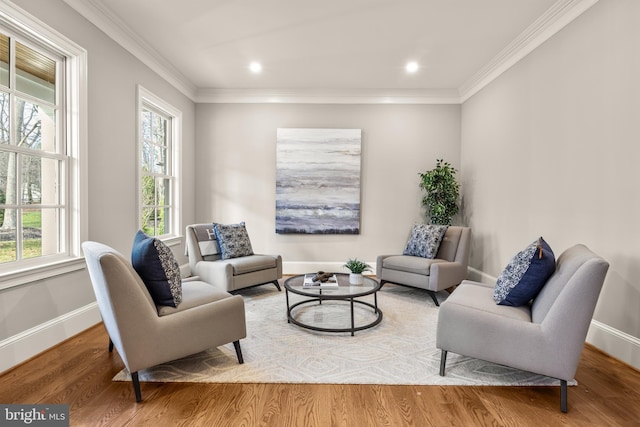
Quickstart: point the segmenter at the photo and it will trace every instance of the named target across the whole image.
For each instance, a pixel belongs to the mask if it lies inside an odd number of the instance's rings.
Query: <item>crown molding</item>
[[[461,95],[461,102],[463,103],[521,60],[534,50],[599,1],[600,0],[559,0],[533,23],[528,27],[512,42],[468,80],[458,88]]]
[[[330,104],[461,104],[470,98],[599,1],[600,0],[559,0],[497,55],[457,89],[304,89],[232,89],[198,88],[177,69],[125,24],[104,5],[102,0],[63,0],[70,6],[149,67],[195,103],[289,103]]]
[[[116,42],[150,68],[187,97],[195,102],[197,87],[145,41],[141,38],[99,0],[64,0],[69,6],[96,26]]]
[[[293,103],[316,104],[460,104],[460,93],[455,89],[430,90],[424,89],[343,89],[339,90],[333,89],[272,89],[267,90],[259,89],[199,89],[196,98],[196,103]]]

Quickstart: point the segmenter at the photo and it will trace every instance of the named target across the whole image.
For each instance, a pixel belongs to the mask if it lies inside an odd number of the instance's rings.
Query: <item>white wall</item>
[[[420,204],[421,196],[418,173],[435,167],[436,158],[444,158],[458,168],[460,155],[460,105],[344,105],[260,104],[198,104],[196,108],[196,209],[198,221],[227,223],[246,221],[255,252],[282,254],[286,274],[317,268],[335,268],[354,256],[373,264],[378,254],[397,253],[403,249],[411,226],[416,221],[425,221]],[[359,235],[279,235],[275,233],[276,129],[293,128],[362,128],[361,199],[361,226]]]
[[[588,339],[602,350],[640,368],[640,199],[638,169],[640,158],[640,2],[633,0],[601,1],[464,104],[462,108],[462,157],[461,166],[466,198],[465,214],[475,233],[470,266],[495,278],[514,254],[540,235],[544,236],[557,255],[574,243],[584,243],[610,263],[610,268],[596,311]]]
[[[640,198],[635,170],[640,160],[638,118],[640,111],[640,2],[633,0],[601,1],[463,105],[348,105],[194,104],[60,0],[15,0],[16,3],[89,51],[89,239],[104,242],[127,254],[136,229],[135,158],[135,86],[139,83],[183,111],[183,216],[182,224],[214,220],[222,222],[246,221],[255,250],[282,254],[291,269],[322,265],[339,266],[349,256],[373,262],[378,254],[402,250],[411,224],[422,219],[417,173],[435,167],[435,159],[444,158],[461,170],[465,206],[462,221],[474,227],[471,267],[495,278],[514,253],[542,233],[558,253],[577,242],[584,243],[612,263],[588,339],[600,348],[640,368],[640,283],[640,256],[638,252]],[[361,234],[356,236],[275,235],[275,147],[277,127],[331,127],[363,129]],[[85,270],[0,291],[0,372],[98,321],[92,289]],[[173,249],[184,263],[181,246]]]
[[[15,4],[86,49],[88,53],[88,166],[89,170],[88,197],[89,214],[88,239],[106,243],[128,256],[137,227],[136,188],[136,128],[136,85],[140,84],[183,112],[183,150],[184,188],[193,188],[194,134],[194,104],[130,54],[70,8],[62,0],[16,0]],[[86,271],[80,271],[55,277],[0,291],[0,372],[101,320],[95,305],[95,298]],[[183,200],[183,224],[192,223],[194,216],[193,192],[186,191]],[[175,251],[183,260],[183,247],[176,247]]]

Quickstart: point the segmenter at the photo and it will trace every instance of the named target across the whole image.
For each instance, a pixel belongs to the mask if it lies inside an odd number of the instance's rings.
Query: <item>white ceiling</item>
[[[391,93],[454,94],[458,98],[501,61],[526,47],[532,37],[554,24],[586,0],[187,0],[174,1],[143,0],[64,0],[130,50],[144,53],[153,67],[189,92],[191,97],[208,93],[278,91],[282,92],[313,91]],[[420,69],[414,74],[407,74],[404,67],[409,60],[418,62]],[[259,61],[264,68],[260,74],[252,74],[248,68],[250,61]]]

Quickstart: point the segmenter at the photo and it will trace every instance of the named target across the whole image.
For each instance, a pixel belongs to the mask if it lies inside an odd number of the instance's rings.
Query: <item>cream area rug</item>
[[[435,347],[438,311],[427,291],[387,284],[378,293],[378,306],[383,312],[382,322],[373,328],[355,332],[355,336],[345,333],[314,332],[287,322],[285,291],[279,292],[272,286],[267,285],[240,291],[245,301],[247,328],[247,338],[240,340],[245,364],[238,364],[233,345],[229,344],[139,372],[139,381],[152,382],[260,383],[396,384],[405,385],[487,385],[540,386],[559,385],[559,380],[451,353],[447,357],[446,376],[439,376],[440,350]],[[322,305],[305,305],[293,310],[297,319],[319,326],[348,327],[350,320],[348,303],[324,301]],[[355,315],[356,326],[371,322],[374,318],[373,309],[356,304]],[[125,369],[114,377],[114,381],[130,381],[130,374]],[[448,292],[437,293],[440,303],[447,298]],[[291,303],[298,301],[302,297],[289,293]],[[373,296],[367,296],[362,299],[373,304]]]

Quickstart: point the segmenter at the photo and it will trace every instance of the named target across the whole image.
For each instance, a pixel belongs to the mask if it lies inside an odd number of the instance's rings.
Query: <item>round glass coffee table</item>
[[[325,289],[303,288],[304,275],[299,275],[288,278],[284,283],[286,298],[288,322],[307,329],[325,332],[350,332],[353,337],[355,332],[373,327],[381,322],[383,315],[377,304],[377,292],[381,287],[379,282],[369,277],[365,277],[362,285],[353,285],[349,283],[349,274],[335,273],[338,283],[338,288]],[[314,304],[318,306],[322,305],[323,301],[331,301],[329,300],[349,302],[350,312],[350,327],[321,327],[301,320],[293,313],[301,306]],[[354,307],[357,304],[373,309],[373,320],[356,326],[354,312]],[[289,292],[306,297],[302,300],[290,305]],[[374,304],[357,299],[369,295],[373,295]]]

